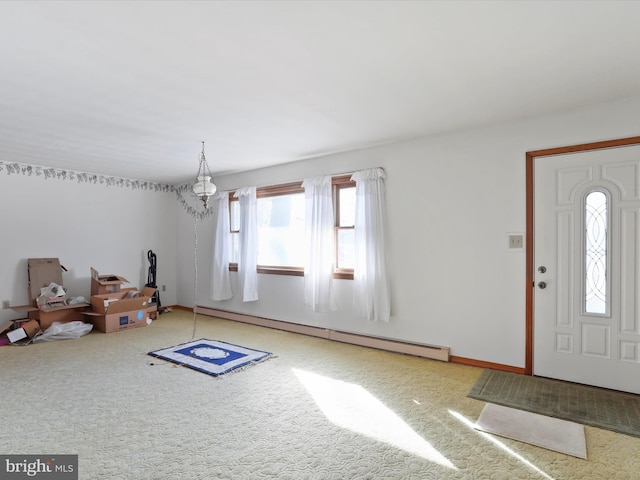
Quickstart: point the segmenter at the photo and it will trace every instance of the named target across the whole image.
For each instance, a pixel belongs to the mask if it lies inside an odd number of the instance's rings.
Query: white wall
[[[525,289],[525,253],[507,250],[506,232],[525,232],[525,151],[639,135],[640,98],[579,110],[315,159],[214,179],[221,191],[249,185],[263,186],[289,182],[320,174],[337,174],[381,165],[386,170],[392,291],[392,318],[389,324],[372,323],[351,316],[352,281],[336,280],[339,311],[329,314],[316,314],[303,309],[303,278],[259,274],[259,301],[245,304],[236,298],[220,303],[209,299],[211,251],[213,228],[211,217],[198,222],[198,305],[339,330],[452,347],[452,355],[515,366],[524,367]],[[94,265],[100,272],[123,275],[139,288],[146,282],[148,264],[145,253],[151,248],[158,256],[158,284],[168,286],[161,296],[163,305],[194,305],[194,218],[187,215],[174,193],[15,174],[0,170],[0,300],[9,300],[12,305],[27,303],[27,257],[58,257],[70,271],[62,276],[72,295],[89,295],[89,268]],[[12,310],[0,310],[0,320],[20,317]]]
[[[68,270],[63,276],[63,282],[71,296],[85,296],[88,300],[90,292],[90,267],[95,267],[100,273],[122,275],[132,283],[124,286],[140,288],[147,282],[148,267],[147,250],[153,250],[158,256],[157,283],[167,285],[167,291],[161,293],[162,304],[172,305],[177,302],[175,267],[177,250],[175,228],[177,203],[173,192],[138,189],[124,186],[84,183],[69,179],[45,178],[41,175],[11,174],[3,166],[0,170],[0,221],[2,225],[0,236],[0,300],[9,300],[11,305],[27,305],[27,258],[57,257]],[[0,319],[14,319],[22,316],[10,310],[0,310]]]
[[[198,304],[235,312],[346,331],[451,347],[452,355],[524,368],[525,356],[525,252],[507,249],[507,232],[525,232],[525,151],[639,135],[640,97],[625,101],[408,142],[319,158],[214,179],[220,190],[285,183],[320,174],[335,174],[379,166],[387,171],[387,201],[389,217],[388,257],[392,264],[392,318],[389,324],[370,323],[351,315],[351,281],[337,280],[339,310],[328,315],[305,311],[303,303],[303,278],[259,274],[259,302],[243,303],[237,298],[217,303],[210,299],[210,269],[213,228],[211,217],[201,220],[198,231]],[[187,306],[194,304],[194,219],[178,209],[178,303]]]

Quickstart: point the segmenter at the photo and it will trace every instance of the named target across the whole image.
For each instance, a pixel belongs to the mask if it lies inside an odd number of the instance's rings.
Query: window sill
[[[304,276],[304,268],[300,267],[288,267],[266,266],[258,266],[257,271],[260,274],[290,275],[291,276]]]
[[[300,267],[288,267],[266,266],[258,266],[257,273],[262,274],[284,275],[293,276],[304,276],[304,268]],[[338,271],[333,273],[333,279],[340,279],[353,280],[354,277],[353,272],[345,271]],[[237,272],[238,270],[237,264],[229,264],[229,271]]]

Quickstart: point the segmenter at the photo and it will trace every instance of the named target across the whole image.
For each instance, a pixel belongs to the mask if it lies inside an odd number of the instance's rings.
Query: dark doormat
[[[640,437],[640,395],[621,392],[556,380],[485,369],[468,394],[468,397],[513,408],[575,422],[633,436]]]

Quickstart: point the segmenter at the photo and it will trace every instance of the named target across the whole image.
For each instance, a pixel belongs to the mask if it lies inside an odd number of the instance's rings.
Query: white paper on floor
[[[528,412],[491,403],[487,403],[476,423],[475,428],[479,430],[570,455],[583,459],[587,458],[585,434],[583,425],[568,421]]]

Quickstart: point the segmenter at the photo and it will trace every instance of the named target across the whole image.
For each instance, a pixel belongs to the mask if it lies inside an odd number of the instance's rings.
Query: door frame
[[[533,341],[534,313],[533,309],[535,288],[534,277],[535,268],[534,260],[534,171],[536,158],[573,153],[634,145],[640,145],[640,136],[559,147],[526,152],[526,271],[526,289],[525,364],[524,375],[533,375]]]

